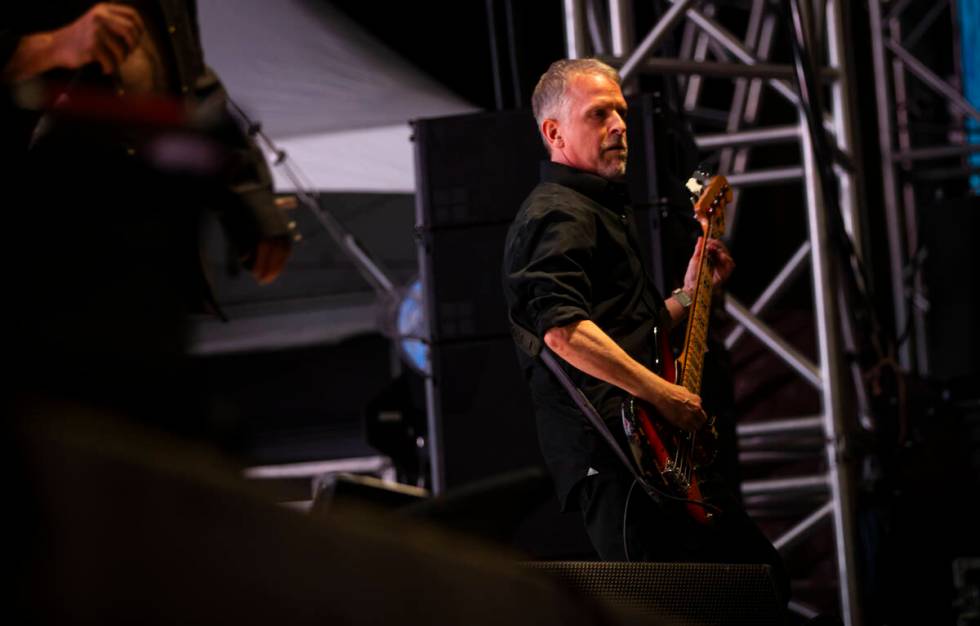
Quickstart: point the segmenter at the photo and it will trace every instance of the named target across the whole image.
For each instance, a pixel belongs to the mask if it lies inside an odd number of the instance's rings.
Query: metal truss
[[[743,483],[745,501],[813,503],[810,511],[773,541],[784,554],[829,525],[835,551],[840,614],[848,626],[861,623],[856,575],[852,469],[847,462],[848,433],[854,430],[860,417],[847,399],[849,387],[844,363],[838,286],[831,277],[827,226],[812,141],[792,78],[794,67],[768,62],[779,18],[765,0],[751,0],[746,31],[739,37],[716,19],[716,4],[705,0],[670,0],[670,6],[638,44],[631,39],[630,0],[563,0],[568,57],[598,56],[619,68],[626,91],[640,72],[679,74],[684,107],[690,113],[698,114],[700,97],[707,77],[726,77],[734,80],[733,99],[723,117],[725,132],[695,136],[700,150],[719,150],[719,172],[726,175],[737,191],[728,222],[736,226],[739,190],[749,187],[800,181],[810,235],[754,302],[746,305],[727,295],[724,307],[738,325],[725,340],[729,348],[749,333],[820,393],[822,412],[817,416],[785,418],[738,427],[740,440],[755,445],[740,458],[794,459],[793,450],[773,448],[774,441],[806,442],[822,450],[826,469],[816,474]],[[857,184],[851,151],[854,144],[847,61],[843,39],[842,0],[813,0],[810,6],[810,54],[825,64],[817,74],[831,90],[824,126],[835,148],[835,171],[845,227],[860,252]],[[808,268],[811,274],[818,357],[817,363],[802,354],[759,317]],[[800,146],[800,165],[763,169],[749,169],[751,151],[770,144],[794,142]],[[761,98],[779,97],[800,110],[797,124],[763,128],[757,126]],[[681,33],[677,57],[665,56],[661,45],[677,30]],[[814,616],[818,609],[793,602],[790,608],[805,616]]]
[[[928,305],[923,293],[921,274],[910,270],[910,258],[919,249],[915,184],[912,171],[930,162],[980,151],[980,144],[966,144],[962,128],[966,116],[980,121],[980,112],[963,96],[961,89],[941,77],[919,60],[911,51],[941,18],[956,23],[956,3],[949,0],[912,1],[908,0],[868,0],[878,119],[879,143],[882,161],[883,196],[888,229],[889,254],[896,327],[901,330],[911,326],[910,339],[900,346],[899,361],[904,368],[924,375],[930,373],[926,341],[925,315]],[[947,103],[954,115],[949,144],[937,146],[913,146],[907,84],[910,78],[920,81]],[[903,32],[903,16],[915,5],[930,7],[909,32]],[[949,50],[956,73],[960,74],[958,37],[954,35]],[[948,175],[966,177],[970,172],[963,158],[959,171],[949,171]],[[937,38],[929,38],[930,45],[935,47]]]

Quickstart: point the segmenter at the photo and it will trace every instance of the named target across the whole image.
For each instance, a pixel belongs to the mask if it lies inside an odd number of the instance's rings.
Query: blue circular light
[[[429,347],[423,339],[427,334],[425,314],[423,302],[421,281],[416,279],[405,292],[398,306],[397,320],[398,344],[404,358],[410,366],[426,376],[432,372],[429,355]]]

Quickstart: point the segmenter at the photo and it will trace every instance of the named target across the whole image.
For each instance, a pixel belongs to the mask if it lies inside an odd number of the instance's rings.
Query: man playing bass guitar
[[[543,341],[617,436],[624,451],[630,449],[620,421],[624,403],[634,397],[680,433],[701,430],[707,419],[698,395],[649,369],[659,356],[655,338],[683,321],[695,295],[702,251],[708,256],[712,286],[725,282],[735,266],[725,246],[717,239],[700,239],[688,267],[683,287],[664,300],[646,272],[623,182],[627,164],[626,105],[615,70],[594,59],[556,61],[541,78],[531,99],[537,124],[551,160],[542,164],[541,182],[523,203],[508,234],[504,260],[504,284],[511,320]],[[682,497],[654,500],[635,487],[634,479],[540,360],[519,352],[520,363],[532,392],[542,453],[553,475],[563,511],[580,510],[593,545],[604,560],[678,561],[770,563],[780,587],[787,591],[780,558],[772,546],[738,506],[723,498],[710,505],[712,523],[699,523],[687,512]]]

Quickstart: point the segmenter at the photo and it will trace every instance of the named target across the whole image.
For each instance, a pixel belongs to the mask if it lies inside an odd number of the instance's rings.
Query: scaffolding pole
[[[899,364],[924,376],[930,374],[929,355],[927,347],[925,310],[927,306],[921,277],[910,262],[918,247],[918,210],[915,191],[916,181],[926,179],[915,175],[925,172],[926,162],[964,155],[978,149],[965,143],[948,146],[912,146],[912,136],[909,130],[909,103],[906,84],[907,76],[914,76],[945,102],[951,111],[958,111],[962,116],[980,120],[980,112],[963,95],[959,89],[932,70],[914,55],[915,45],[944,12],[953,19],[953,4],[947,0],[937,1],[925,16],[917,19],[913,31],[903,38],[901,28],[902,19],[912,3],[906,0],[886,3],[881,0],[867,0],[874,71],[879,143],[882,162],[882,196],[885,209],[894,320],[897,334],[909,336],[899,347]],[[971,170],[964,164],[962,168],[944,170],[938,173],[943,178],[968,177]],[[949,48],[957,71],[961,71],[955,52],[955,36]]]

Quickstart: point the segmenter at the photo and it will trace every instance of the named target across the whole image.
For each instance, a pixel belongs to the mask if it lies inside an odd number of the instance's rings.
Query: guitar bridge
[[[666,483],[671,486],[679,492],[686,493],[691,485],[691,479],[687,472],[678,465],[673,460],[669,460],[665,465],[661,475]]]

